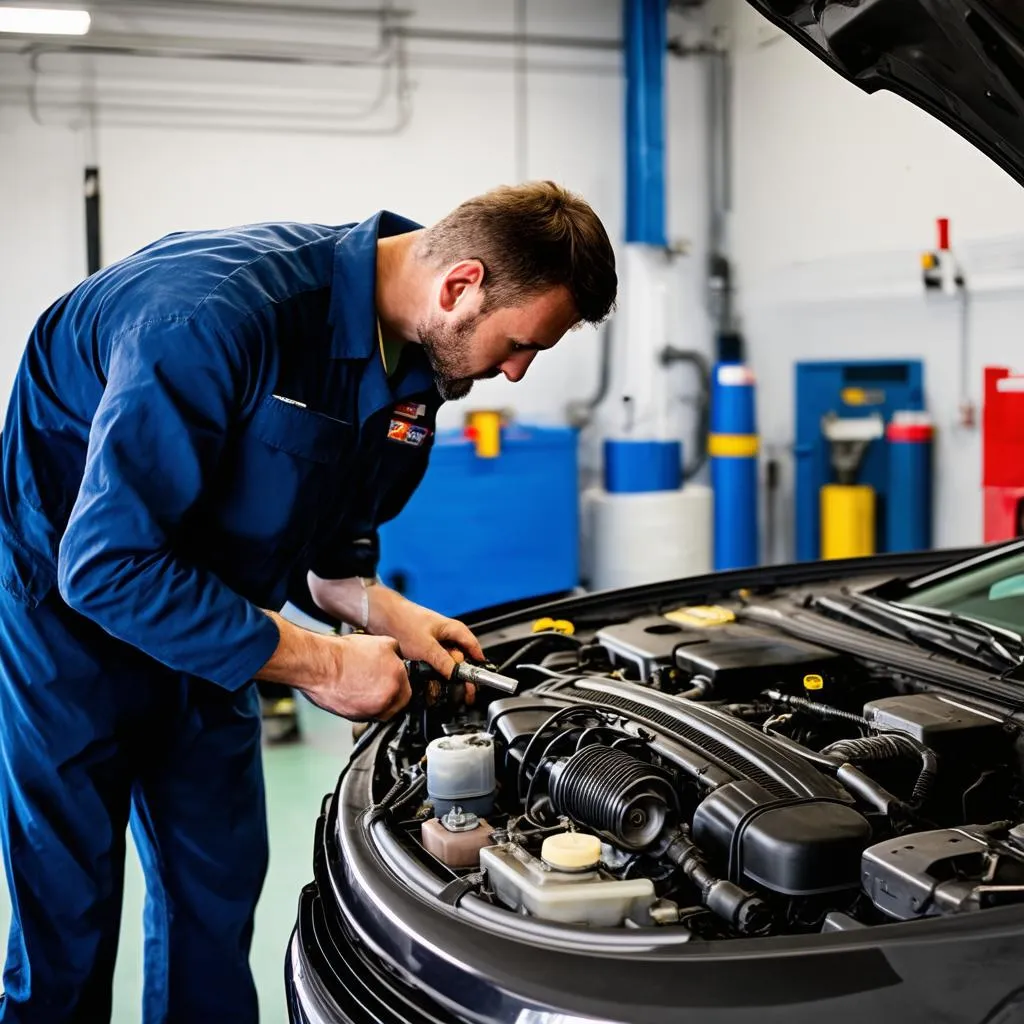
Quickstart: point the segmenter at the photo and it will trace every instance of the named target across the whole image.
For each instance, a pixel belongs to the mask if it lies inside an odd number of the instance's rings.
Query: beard
[[[445,401],[464,399],[470,392],[475,378],[470,375],[472,331],[478,318],[474,317],[452,324],[436,317],[431,320],[421,321],[417,328],[417,334],[433,372],[435,385]]]

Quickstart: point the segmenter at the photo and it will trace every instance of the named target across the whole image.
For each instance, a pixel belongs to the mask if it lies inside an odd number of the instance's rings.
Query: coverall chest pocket
[[[312,536],[320,516],[331,511],[323,508],[323,503],[350,460],[354,428],[351,424],[272,396],[265,397],[240,437],[220,502],[221,522],[228,548],[235,548],[233,561],[241,560],[245,564],[235,566],[244,576],[257,575],[266,579],[288,571],[290,564]]]

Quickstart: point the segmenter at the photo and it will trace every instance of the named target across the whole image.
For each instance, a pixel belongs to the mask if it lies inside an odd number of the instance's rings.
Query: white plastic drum
[[[589,490],[584,496],[590,547],[591,587],[595,590],[632,586],[704,574],[712,570],[713,505],[711,488],[698,485],[688,485],[678,491],[628,494],[612,494],[600,489]]]

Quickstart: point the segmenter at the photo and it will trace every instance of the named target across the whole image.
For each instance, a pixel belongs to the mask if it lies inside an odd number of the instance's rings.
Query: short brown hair
[[[515,186],[502,186],[464,202],[442,220],[425,231],[419,246],[419,256],[441,267],[467,259],[479,259],[484,265],[484,309],[515,305],[542,290],[563,285],[569,290],[579,317],[587,323],[601,323],[616,302],[617,280],[614,251],[601,221],[586,200],[550,181],[538,181]]]

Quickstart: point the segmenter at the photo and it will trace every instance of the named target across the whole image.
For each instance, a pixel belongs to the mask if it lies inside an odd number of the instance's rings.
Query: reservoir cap
[[[541,852],[541,859],[555,870],[580,871],[595,867],[600,862],[601,850],[601,841],[597,836],[580,833],[565,832],[550,836],[544,840]]]

